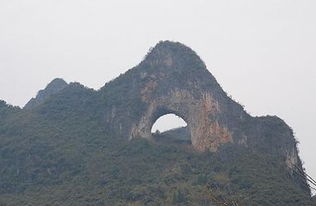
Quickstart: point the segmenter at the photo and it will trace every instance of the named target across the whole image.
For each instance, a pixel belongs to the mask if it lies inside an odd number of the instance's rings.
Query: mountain
[[[30,109],[42,103],[48,99],[48,98],[57,93],[63,89],[67,86],[67,84],[63,79],[57,78],[56,78],[47,85],[45,89],[39,91],[36,97],[31,99],[24,107],[24,109]]]
[[[0,101],[0,205],[149,205],[268,205],[307,206],[312,205],[311,194],[298,152],[292,129],[282,120],[275,116],[252,117],[236,102],[229,98],[197,54],[191,49],[181,43],[162,41],[150,50],[141,63],[96,91],[77,83],[66,84],[63,80],[54,81],[41,91],[33,101],[22,109],[16,108]],[[185,120],[188,126],[161,133],[151,133],[151,127],[159,117],[172,112]]]

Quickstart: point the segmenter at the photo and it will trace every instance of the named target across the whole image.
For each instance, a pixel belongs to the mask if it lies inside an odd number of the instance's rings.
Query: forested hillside
[[[0,206],[27,205],[32,206],[53,205],[93,206],[114,205],[187,205],[275,206],[312,206],[311,194],[306,182],[306,177],[298,175],[295,168],[290,166],[295,163],[298,167],[302,167],[300,159],[295,159],[296,150],[288,156],[284,156],[290,147],[296,149],[296,143],[291,129],[280,119],[274,116],[258,117],[247,117],[241,128],[236,129],[236,139],[219,146],[216,152],[209,150],[202,152],[195,149],[191,144],[191,136],[187,127],[160,133],[154,133],[151,141],[144,138],[135,138],[131,139],[127,136],[120,136],[107,125],[107,115],[119,115],[128,120],[139,117],[142,112],[143,105],[136,101],[132,95],[130,84],[145,67],[140,65],[107,84],[97,92],[78,83],[71,83],[63,86],[49,95],[45,95],[40,101],[30,107],[22,109],[8,105],[4,101],[0,102]],[[114,105],[122,105],[124,109],[114,112],[110,109]],[[129,112],[125,108],[136,108]],[[240,134],[247,134],[248,139],[244,137]],[[135,85],[142,84],[134,81]]]

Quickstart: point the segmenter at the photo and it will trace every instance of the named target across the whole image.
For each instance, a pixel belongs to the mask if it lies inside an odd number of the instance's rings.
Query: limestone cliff
[[[141,138],[152,140],[151,128],[157,119],[165,114],[172,113],[177,115],[186,121],[193,146],[197,151],[208,151],[216,152],[221,145],[229,143],[241,147],[248,147],[283,157],[288,167],[292,169],[296,166],[301,167],[301,162],[298,155],[295,138],[291,129],[285,122],[277,117],[270,116],[262,117],[252,117],[244,111],[242,106],[227,96],[212,74],[208,71],[204,63],[194,51],[182,44],[168,41],[164,41],[157,44],[147,55],[141,63],[116,79],[106,84],[100,91],[104,107],[103,115],[106,127],[109,133],[128,139]]]

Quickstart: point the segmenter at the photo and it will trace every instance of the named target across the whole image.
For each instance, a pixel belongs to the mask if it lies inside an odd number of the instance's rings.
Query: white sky
[[[253,115],[263,115],[268,114],[277,115],[284,119],[294,130],[297,138],[300,142],[300,153],[308,172],[316,178],[316,139],[313,128],[316,120],[316,0],[310,0],[200,0],[135,0],[131,1],[111,0],[0,0],[0,98],[12,104],[22,106],[53,78],[60,77],[68,81],[77,81],[89,87],[98,88],[140,62],[150,47],[154,46],[159,40],[172,40],[181,42],[189,46],[199,54],[223,88],[245,107]]]

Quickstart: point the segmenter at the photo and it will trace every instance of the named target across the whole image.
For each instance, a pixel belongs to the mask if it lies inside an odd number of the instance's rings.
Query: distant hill
[[[24,109],[30,109],[36,106],[41,104],[48,99],[48,98],[57,93],[63,89],[67,86],[67,84],[63,79],[57,78],[56,78],[47,85],[45,89],[39,91],[36,97],[31,99],[24,107]]]
[[[162,142],[170,144],[174,143],[175,144],[179,144],[192,145],[190,132],[188,127],[179,127],[181,128],[177,128],[173,129],[163,132],[156,131],[153,135],[154,139],[158,142]]]
[[[67,83],[60,79],[54,80],[22,109],[8,105],[4,101],[0,101],[0,205],[74,205],[78,206],[129,205],[188,205],[299,206],[312,206],[311,194],[297,150],[297,142],[290,127],[282,120],[276,116],[252,117],[236,102],[229,98],[206,68],[202,60],[191,49],[180,43],[165,41],[159,43],[149,52],[141,63],[120,76],[97,91],[88,88],[78,83]],[[188,127],[152,134],[148,130],[155,120],[166,113],[174,113],[182,117],[188,123]]]

